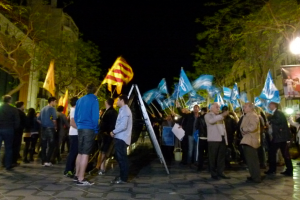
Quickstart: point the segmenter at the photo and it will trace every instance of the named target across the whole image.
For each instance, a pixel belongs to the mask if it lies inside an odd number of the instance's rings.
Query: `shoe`
[[[49,167],[53,165],[52,164],[50,161],[49,163],[45,162],[44,165],[45,167]]]
[[[217,176],[211,176],[212,179],[219,180],[219,177]]]
[[[252,181],[253,180],[252,177],[247,177],[247,178],[248,181]]]
[[[23,163],[31,163],[27,160],[23,160]]]
[[[64,174],[66,177],[73,178],[74,176],[74,174],[70,171],[69,171]]]
[[[293,176],[293,172],[284,171],[284,172],[279,173],[286,176]]]
[[[6,170],[8,171],[12,171],[14,167],[15,166],[9,166],[11,167],[7,167]]]
[[[116,176],[111,182],[111,183],[115,183],[117,181],[122,179],[118,176]]]
[[[120,180],[117,180],[113,183],[118,184],[126,184],[128,182],[124,181],[123,182],[120,178]]]
[[[87,181],[89,180],[84,179],[81,181],[77,180],[76,185],[81,186],[90,186],[95,184],[92,182]]]
[[[206,168],[205,167],[201,167],[199,168],[198,166],[197,171],[199,171],[200,172],[206,170]]]
[[[220,177],[222,179],[230,179],[230,177],[226,176],[223,174],[217,176]]]
[[[96,175],[98,173],[99,169],[95,168],[88,172],[89,174],[90,175]]]
[[[275,175],[276,173],[277,172],[273,172],[268,170],[268,171],[263,172],[267,175]]]
[[[73,181],[73,182],[77,182],[78,181],[78,177],[75,175],[74,174]]]
[[[261,181],[255,181],[253,179],[252,180],[248,180],[247,178],[246,183],[261,183]],[[248,178],[248,177],[247,177]]]
[[[98,175],[105,175],[105,171],[103,170],[99,170]]]

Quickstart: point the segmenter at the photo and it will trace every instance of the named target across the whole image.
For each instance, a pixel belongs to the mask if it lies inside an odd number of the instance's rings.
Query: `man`
[[[3,98],[3,103],[0,107],[0,150],[2,145],[2,141],[4,141],[5,149],[5,166],[6,170],[10,170],[13,168],[12,163],[13,140],[14,136],[14,129],[16,129],[19,127],[20,121],[19,113],[18,113],[17,109],[9,105],[12,103],[12,97],[6,94]]]
[[[48,100],[48,105],[46,106],[42,109],[38,118],[38,122],[40,123],[42,127],[41,136],[41,144],[42,148],[41,152],[42,160],[42,165],[46,167],[49,167],[53,165],[50,161],[55,145],[55,132],[57,128],[56,120],[57,118],[56,111],[54,107],[56,106],[57,101],[55,97],[50,97]]]
[[[55,146],[53,156],[53,161],[57,161],[58,164],[61,160],[61,153],[60,149],[63,139],[65,135],[65,133],[69,127],[69,123],[65,114],[62,113],[64,109],[64,107],[62,106],[58,106],[57,109],[57,129],[55,139]]]
[[[207,126],[207,134],[208,148],[209,162],[211,174],[211,177],[216,180],[220,178],[225,179],[229,179],[230,177],[225,176],[223,172],[225,167],[225,160],[227,140],[226,132],[225,127],[223,121],[224,117],[228,115],[229,113],[230,112],[226,111],[221,114],[219,114],[220,110],[220,105],[216,102],[212,104],[210,108],[210,112],[206,114],[204,118]]]
[[[292,80],[290,76],[288,76],[288,77],[285,81],[286,85],[287,83],[287,88],[288,96],[289,98],[292,92],[292,95],[296,95],[294,93],[293,83],[294,84],[293,78]]]
[[[207,154],[208,151],[207,146],[207,128],[205,120],[205,118],[204,118],[207,112],[207,108],[206,107],[202,107],[204,108],[201,108],[201,113],[199,122],[198,126],[199,132],[199,137],[198,152],[199,150],[198,157],[198,169],[196,170],[200,171],[204,170],[203,166],[204,160],[204,154],[208,155]]]
[[[20,120],[20,124],[18,128],[15,130],[13,144],[13,157],[12,164],[13,166],[17,166],[20,164],[17,162],[20,156],[20,152],[22,141],[23,131],[26,125],[26,115],[24,112],[24,102],[20,101],[19,101],[17,102],[16,103],[16,107],[18,111]]]
[[[76,161],[76,173],[74,179],[77,185],[82,186],[92,185],[95,183],[90,182],[84,178],[84,176],[88,162],[89,156],[92,150],[96,134],[98,133],[99,108],[99,104],[98,99],[94,94],[96,91],[96,87],[92,84],[88,84],[86,88],[88,94],[79,99],[76,104],[74,119],[78,129],[78,153]]]
[[[69,153],[67,159],[64,175],[67,177],[73,178],[74,176],[75,163],[78,152],[78,133],[76,124],[74,118],[76,106],[76,101],[77,103],[78,99],[77,97],[74,97],[70,99],[71,108],[70,115],[70,127],[69,132],[70,146]]]
[[[194,134],[197,130],[197,125],[199,124],[200,116],[199,111],[200,109],[198,105],[195,105],[193,108],[193,112],[191,113],[186,113],[184,109],[180,109],[179,107],[178,111],[181,116],[185,118],[186,123],[184,128],[185,132],[185,133],[188,137],[188,148],[187,163],[191,168],[192,164],[191,166],[193,160],[195,161],[197,160],[192,157],[196,158],[196,143],[194,138]]]
[[[278,104],[274,102],[269,103],[269,108],[272,112],[272,116],[269,118],[269,122],[272,129],[272,137],[270,142],[269,159],[269,170],[264,173],[268,175],[275,174],[276,172],[276,154],[278,149],[280,149],[285,161],[286,169],[285,171],[280,173],[286,176],[293,176],[293,168],[291,160],[289,153],[289,145],[292,137],[287,123],[287,119],[286,118],[282,112],[278,110]]]
[[[235,121],[234,117],[229,114],[228,115],[224,117],[224,122],[226,130],[227,139],[228,145],[228,149],[229,147],[230,151],[226,150],[227,152],[226,151],[227,157],[226,155],[225,163],[226,167],[230,168],[231,167],[230,162],[230,157],[234,157],[232,156],[235,155],[235,151],[234,144],[233,145],[236,130],[237,124],[236,119]],[[222,111],[222,113],[229,110],[227,106],[223,106]]]
[[[98,141],[100,141],[99,148],[100,146],[97,162],[97,164],[95,168],[88,173],[91,175],[96,174],[100,175],[104,175],[105,173],[105,165],[106,157],[112,143],[113,138],[110,136],[110,132],[115,129],[116,120],[118,115],[116,110],[113,108],[114,100],[115,99],[109,98],[105,101],[105,105],[106,109],[102,116],[101,115],[100,127],[100,131],[98,135]]]
[[[111,137],[115,138],[114,139],[116,158],[119,165],[120,171],[120,177],[114,178],[116,179],[111,182],[114,183],[119,184],[126,183],[128,179],[129,168],[128,164],[127,151],[127,146],[129,146],[131,142],[132,126],[132,114],[130,109],[127,104],[128,100],[127,96],[123,95],[122,95],[118,98],[117,105],[120,109],[119,108],[119,113],[117,118],[116,125],[114,130],[110,132]]]
[[[247,177],[247,182],[249,182],[260,183],[261,181],[260,169],[259,160],[258,156],[257,149],[260,145],[260,125],[259,117],[254,111],[254,105],[251,103],[245,103],[243,107],[243,108],[245,115],[242,122],[240,127],[241,133],[243,137],[241,141],[241,143],[243,147],[243,151],[249,171],[251,177]]]

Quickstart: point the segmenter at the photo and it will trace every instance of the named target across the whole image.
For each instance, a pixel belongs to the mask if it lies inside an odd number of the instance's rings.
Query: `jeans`
[[[5,168],[8,169],[11,167],[12,163],[12,149],[14,134],[14,129],[12,128],[8,128],[6,129],[0,128],[0,148],[1,150],[2,142],[3,141],[4,141],[5,149]]]
[[[127,182],[128,178],[129,168],[128,164],[127,151],[127,145],[123,140],[117,139],[115,137],[114,141],[115,149],[115,154],[117,161],[119,165],[120,171],[120,176],[121,180]]]
[[[193,154],[195,159],[196,155],[196,143],[193,136],[188,136],[188,152],[187,163],[190,164],[191,164],[193,156]],[[196,159],[193,160],[196,161]]]
[[[17,163],[19,156],[20,151],[22,142],[23,130],[24,129],[17,129],[17,131],[16,129],[14,133],[13,144],[13,148],[12,163]]]
[[[47,128],[43,127],[42,130],[41,137],[42,149],[41,153],[42,159],[42,164],[44,164],[46,162],[50,162],[51,156],[52,156],[55,145],[55,139],[54,141],[55,133],[55,129],[53,128]],[[48,149],[48,153],[47,151],[47,147],[49,147]]]
[[[69,136],[70,146],[69,153],[67,159],[66,165],[65,172],[71,171],[73,172],[75,167],[75,163],[78,152],[78,135],[71,135]]]

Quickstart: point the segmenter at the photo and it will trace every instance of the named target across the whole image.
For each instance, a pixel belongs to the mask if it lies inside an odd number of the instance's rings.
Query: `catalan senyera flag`
[[[108,90],[112,92],[111,85],[116,85],[116,89],[118,94],[120,94],[124,82],[126,84],[131,81],[133,77],[133,73],[132,69],[128,63],[126,62],[124,58],[120,57],[118,57],[109,71],[102,83],[103,84],[107,83],[108,85]]]
[[[52,96],[55,96],[55,84],[54,67],[54,60],[51,60],[49,68],[46,76],[45,81],[43,85],[43,88],[47,90],[51,93]]]
[[[64,97],[61,96],[58,103],[58,106],[63,106],[63,101]]]
[[[64,108],[63,112],[66,116],[68,113],[68,97],[69,99],[68,94],[68,89],[67,89],[63,99],[63,105],[62,105]]]

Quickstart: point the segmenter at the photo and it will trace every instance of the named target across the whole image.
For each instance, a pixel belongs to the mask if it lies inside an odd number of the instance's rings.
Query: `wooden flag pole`
[[[97,96],[99,91],[100,91],[100,89],[103,84],[102,83],[104,82],[101,82],[100,86],[98,88],[94,94],[95,95]]]

